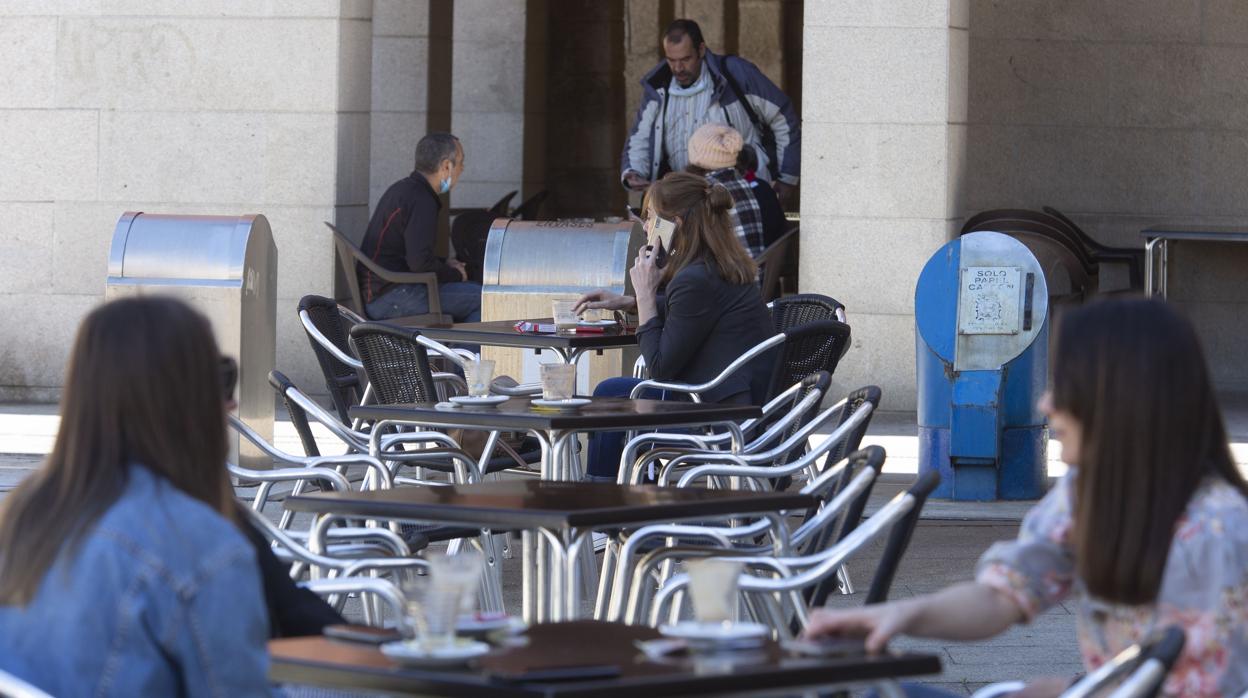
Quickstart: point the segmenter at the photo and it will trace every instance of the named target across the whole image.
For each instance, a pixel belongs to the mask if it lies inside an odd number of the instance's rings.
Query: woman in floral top
[[[1069,598],[1076,606],[1079,645],[1089,671],[1168,625],[1179,625],[1187,635],[1184,650],[1164,686],[1165,695],[1194,696],[1238,695],[1248,689],[1248,485],[1235,467],[1200,345],[1190,324],[1166,303],[1133,297],[1096,302],[1066,314],[1054,355],[1051,392],[1043,404],[1070,471],[1025,518],[1017,540],[995,544],[981,557],[975,581],[909,600],[846,611],[821,610],[812,615],[807,635],[847,634],[865,636],[869,651],[878,651],[896,634],[967,640],[988,638]],[[1029,682],[1026,695],[1057,695],[1072,681],[1070,676]]]

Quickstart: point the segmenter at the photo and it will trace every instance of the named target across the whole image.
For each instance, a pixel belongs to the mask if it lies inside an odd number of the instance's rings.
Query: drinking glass
[[[480,359],[469,363],[465,367],[465,374],[469,395],[473,397],[484,397],[489,395],[495,367],[495,361]]]
[[[449,647],[454,643],[456,622],[467,595],[475,599],[483,566],[481,554],[466,552],[458,555],[428,555],[429,572],[425,575],[408,572],[400,576],[400,588],[404,596],[408,627],[423,649],[428,652]]]
[[[573,397],[575,391],[576,375],[576,368],[575,364],[551,363],[545,363],[540,365],[540,378],[542,389],[542,398],[548,400],[565,400]]]
[[[552,313],[557,333],[561,334],[574,332],[577,325],[577,316],[574,311],[576,303],[576,299],[556,299],[552,301]]]
[[[685,565],[689,581],[689,591],[695,617],[699,622],[728,624],[736,620],[738,581],[743,568],[742,563],[711,558],[690,561]]]

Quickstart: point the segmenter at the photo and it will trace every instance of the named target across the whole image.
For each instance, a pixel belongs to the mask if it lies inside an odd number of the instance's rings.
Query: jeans
[[[423,284],[404,284],[393,287],[366,305],[366,311],[370,318],[380,320],[404,316],[425,314],[429,311],[427,287]],[[456,323],[481,321],[481,283],[461,281],[457,282],[440,283],[438,287],[442,312],[451,316]]]
[[[626,431],[616,432],[594,432],[589,435],[587,454],[587,480],[594,480],[615,482],[619,471]],[[597,397],[629,397],[632,389],[642,381],[631,376],[606,379],[595,387],[593,395]],[[648,399],[662,399],[662,391],[647,388],[639,397]]]

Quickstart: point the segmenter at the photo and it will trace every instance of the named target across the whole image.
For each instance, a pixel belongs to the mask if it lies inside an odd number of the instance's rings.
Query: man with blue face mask
[[[459,139],[449,133],[433,133],[422,138],[416,146],[414,172],[390,186],[380,199],[360,247],[362,251],[384,268],[404,272],[436,272],[442,312],[452,316],[455,322],[475,322],[480,320],[481,288],[479,283],[468,281],[464,264],[457,260],[445,260],[434,255],[434,246],[443,196],[454,187],[463,171],[464,151]],[[368,317],[379,320],[428,313],[428,288],[423,284],[391,284],[379,278],[362,266],[356,267]]]

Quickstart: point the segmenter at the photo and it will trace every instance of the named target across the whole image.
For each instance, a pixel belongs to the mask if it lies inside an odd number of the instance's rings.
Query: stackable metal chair
[[[53,696],[10,673],[0,670],[0,696],[7,698],[54,698]]]
[[[743,563],[746,567],[739,580],[739,591],[752,615],[768,623],[782,636],[800,633],[808,620],[808,609],[803,590],[832,575],[850,557],[887,530],[888,536],[883,557],[878,566],[866,598],[866,604],[880,603],[886,599],[898,565],[908,545],[924,503],[940,479],[935,472],[922,474],[910,489],[899,494],[834,546],[808,555],[722,556]],[[672,577],[659,591],[647,615],[650,622],[656,625],[665,615],[673,620],[678,618],[689,581],[687,575],[680,574]]]
[[[732,432],[701,434],[650,432],[637,435],[627,442],[621,456],[619,483],[638,484],[648,474],[655,477],[654,466],[661,461],[668,461],[680,455],[731,452],[751,456],[765,452],[776,462],[783,462],[789,453],[771,447],[782,442],[796,448],[801,442],[795,436],[798,430],[810,435],[814,429],[806,427],[817,413],[830,385],[830,377],[824,372],[819,372],[790,387],[765,405],[759,418],[747,420],[739,425],[741,441],[735,444]],[[767,457],[755,457],[753,462],[762,463]]]
[[[661,524],[642,527],[629,535],[614,559],[604,560],[603,575],[612,575],[611,586],[601,582],[598,609],[599,617],[633,623],[644,621],[643,609],[648,605],[651,581],[661,586],[671,575],[673,562],[692,557],[750,555],[768,556],[802,554],[812,550],[810,543],[826,528],[839,528],[848,533],[857,526],[873,485],[884,464],[885,451],[877,445],[856,452],[849,457],[824,469],[801,489],[803,493],[816,496],[821,504],[809,511],[800,525],[790,534],[786,519],[770,516],[751,521],[736,521],[730,526],[720,522],[704,522],[700,524]],[[829,435],[802,457],[796,467],[808,467],[827,454],[834,446],[838,437]],[[635,556],[643,550],[649,551],[634,563]],[[661,539],[661,547],[652,546]]]
[[[1179,657],[1185,644],[1185,634],[1179,626],[1168,626],[1146,643],[1132,645],[1080,679],[1061,694],[1062,698],[1088,698],[1104,694],[1110,698],[1151,698],[1159,694],[1167,676]],[[998,698],[1022,689],[1025,684],[1021,680],[991,684],[975,692],[972,698]]]
[[[300,300],[298,306],[299,317],[325,379],[326,387],[343,424],[352,424],[348,412],[349,408],[362,403],[366,395],[366,382],[362,378],[362,365],[352,354],[348,341],[349,328],[367,320],[332,299],[316,295],[305,295]]]
[[[427,467],[452,474],[456,482],[480,482],[482,477],[478,463],[471,455],[463,451],[453,439],[445,433],[433,431],[413,431],[385,434],[378,432],[364,432],[344,425],[279,371],[269,373],[269,383],[284,403],[305,448],[317,449],[310,425],[314,423],[322,425],[347,448],[347,452],[366,454],[378,459],[390,469],[395,484],[445,484],[399,475],[398,468],[402,465]],[[410,445],[420,446],[420,450],[403,450]]]
[[[397,589],[390,582],[372,575],[379,574],[394,574],[409,570],[428,570],[428,563],[405,549],[396,550],[394,554],[389,556],[346,558],[317,552],[271,522],[262,514],[252,509],[246,509],[249,521],[272,544],[279,559],[294,560],[297,564],[292,570],[292,576],[298,580],[300,568],[305,566],[320,573],[297,583],[326,598],[327,602],[341,612],[348,594],[357,594],[363,597],[364,624],[379,625],[381,620],[378,610],[378,602],[391,608],[391,617],[402,618],[403,600]]]

